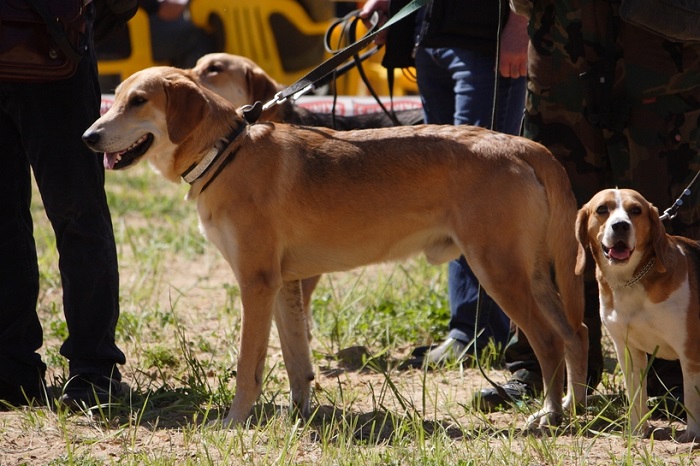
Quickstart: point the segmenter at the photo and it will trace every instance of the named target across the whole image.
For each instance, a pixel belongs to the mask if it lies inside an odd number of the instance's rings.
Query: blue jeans
[[[76,73],[71,78],[45,83],[0,82],[0,157],[3,169],[3,180],[0,184],[0,378],[7,383],[28,384],[35,383],[37,374],[43,375],[46,368],[37,351],[43,344],[42,328],[36,310],[39,288],[39,273],[30,206],[32,189],[31,177],[33,173],[56,238],[63,291],[63,308],[69,334],[61,349],[61,354],[69,359],[71,375],[92,373],[120,378],[114,364],[126,362],[124,355],[115,344],[115,330],[119,313],[119,282],[115,241],[104,188],[104,170],[100,156],[87,149],[81,138],[82,133],[99,116],[100,98],[94,52],[81,59]]]
[[[415,60],[418,85],[421,96],[426,122],[436,124],[467,124],[491,128],[496,64],[495,56],[457,48],[431,48],[417,47]],[[477,337],[477,346],[484,347],[490,339],[504,348],[510,336],[510,321],[493,300],[484,293],[477,322],[477,303],[479,283],[464,258],[460,257],[448,265],[448,284],[451,313],[449,337],[468,343]],[[519,135],[525,100],[525,78],[514,79],[498,77],[498,86],[495,129],[510,134]]]

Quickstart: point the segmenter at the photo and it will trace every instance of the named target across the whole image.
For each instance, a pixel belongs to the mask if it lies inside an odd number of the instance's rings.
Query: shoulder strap
[[[53,18],[45,2],[41,0],[26,0],[32,7],[42,18],[46,24],[50,35],[52,39],[61,49],[67,57],[77,62],[81,59],[83,54],[85,51],[76,50],[70,43],[66,35],[64,30],[60,27],[60,23]]]

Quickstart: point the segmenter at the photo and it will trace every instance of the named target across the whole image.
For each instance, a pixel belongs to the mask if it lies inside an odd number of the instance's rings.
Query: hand
[[[390,0],[368,0],[363,6],[358,16],[363,20],[364,25],[369,29],[372,26],[370,20],[373,13],[377,12],[379,16],[377,27],[380,27],[388,21],[389,17],[389,10]],[[377,45],[383,45],[386,41],[387,31],[385,30],[376,35],[373,42]]]
[[[527,18],[511,13],[502,33],[499,60],[499,74],[504,77],[509,78],[517,78],[527,76],[527,50],[529,42],[529,38],[527,34]]]
[[[187,0],[159,0],[159,6],[157,11],[157,15],[161,20],[166,21],[173,21],[179,19],[187,8],[188,2]]]

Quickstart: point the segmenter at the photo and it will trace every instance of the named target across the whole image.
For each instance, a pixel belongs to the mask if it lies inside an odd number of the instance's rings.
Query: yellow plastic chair
[[[102,59],[98,60],[98,72],[100,76],[113,75],[119,76],[120,81],[134,73],[148,67],[160,64],[153,59],[152,52],[150,31],[148,14],[143,9],[139,8],[134,16],[127,24],[131,52],[128,57],[116,59]]]
[[[323,37],[330,21],[313,22],[300,4],[293,0],[193,0],[190,4],[190,12],[193,23],[213,34],[219,39],[220,46],[224,52],[245,56],[254,61],[280,84],[291,85],[329,56],[323,51]]]

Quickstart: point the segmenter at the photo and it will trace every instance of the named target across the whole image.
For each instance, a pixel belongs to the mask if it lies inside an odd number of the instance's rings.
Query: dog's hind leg
[[[547,321],[541,318],[540,312],[534,312],[526,322],[516,323],[525,334],[539,362],[543,380],[544,399],[542,408],[528,418],[527,423],[528,427],[543,427],[557,425],[561,422],[563,413],[562,400],[565,368],[564,349],[564,342]]]
[[[564,365],[567,372],[567,393],[562,403],[562,411],[572,412],[576,402],[585,404],[588,345],[588,328],[582,323],[583,307],[582,295],[570,296],[569,309],[565,311],[565,305],[551,280],[550,275],[540,268],[540,272],[534,275],[532,283],[532,294],[538,305],[540,318],[548,330],[549,338],[555,338],[559,342],[555,354],[556,358],[549,357],[550,360],[556,360],[558,373],[554,378],[559,385],[559,373],[563,373]],[[531,417],[532,422],[536,421],[536,416],[547,413],[544,409]],[[534,350],[536,343],[530,340]],[[544,369],[542,376],[546,377]],[[560,355],[564,355],[563,362]],[[548,351],[545,345],[544,351]]]
[[[576,403],[585,403],[586,397],[586,382],[588,347],[588,330],[583,321],[583,298],[582,291],[568,296],[566,304],[554,286],[549,274],[542,272],[534,276],[532,289],[534,298],[538,303],[544,319],[546,320],[554,333],[563,340],[567,375],[567,394],[562,403],[564,411],[570,411],[574,409]],[[580,280],[574,276],[573,280]],[[580,286],[572,290],[577,290]]]
[[[557,333],[540,309],[541,304],[533,293],[533,285],[525,268],[517,266],[523,262],[511,261],[508,268],[499,268],[489,262],[473,260],[470,264],[487,292],[526,336],[539,362],[543,378],[544,399],[542,409],[528,419],[528,427],[555,425],[560,422],[562,413],[562,399],[564,384],[564,340]]]
[[[310,384],[314,377],[313,369],[310,356],[308,315],[303,306],[301,286],[299,281],[285,282],[279,294],[275,311],[275,320],[281,342],[281,346],[291,389],[292,406],[303,416],[307,417],[309,413]]]
[[[581,323],[579,329],[572,334],[570,339],[565,339],[565,353],[567,372],[567,393],[563,403],[563,409],[567,411],[572,411],[577,403],[585,403],[587,388],[586,384],[588,353],[589,344],[588,335],[588,329],[585,324]]]

